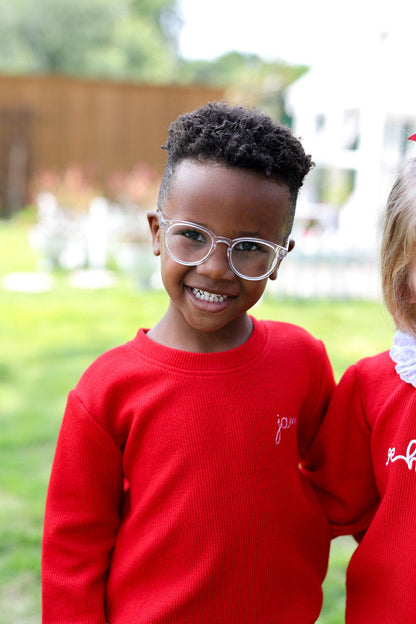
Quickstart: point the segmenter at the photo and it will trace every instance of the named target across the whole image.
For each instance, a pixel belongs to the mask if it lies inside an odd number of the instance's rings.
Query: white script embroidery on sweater
[[[386,465],[390,462],[395,462],[399,460],[404,461],[407,465],[409,470],[412,470],[416,461],[416,439],[412,439],[409,443],[406,450],[406,455],[396,455],[396,451],[395,447],[388,448],[388,455]]]
[[[280,418],[279,414],[277,417],[277,422],[278,428],[275,440],[275,444],[279,445],[281,441],[282,431],[290,428],[297,425],[297,417],[289,417],[291,418],[284,417]]]

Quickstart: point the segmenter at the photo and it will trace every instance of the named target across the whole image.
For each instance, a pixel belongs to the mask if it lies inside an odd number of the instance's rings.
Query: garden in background
[[[40,620],[40,558],[43,512],[47,485],[56,439],[68,393],[84,370],[100,353],[133,337],[140,326],[149,327],[161,316],[168,303],[163,291],[140,289],[130,275],[117,273],[112,287],[93,290],[75,287],[68,272],[56,271],[52,274],[53,287],[45,292],[31,293],[4,289],[9,273],[36,271],[38,258],[27,242],[30,223],[23,212],[15,221],[0,222],[0,448],[1,461],[0,482],[0,624],[38,624]],[[361,357],[389,348],[394,327],[382,304],[376,301],[292,299],[280,297],[277,289],[258,304],[253,312],[257,317],[288,321],[299,324],[324,341],[338,379],[347,366]],[[330,566],[325,585],[325,601],[319,624],[342,624],[344,620],[344,584],[346,563],[354,547],[352,538],[341,538],[333,543]]]

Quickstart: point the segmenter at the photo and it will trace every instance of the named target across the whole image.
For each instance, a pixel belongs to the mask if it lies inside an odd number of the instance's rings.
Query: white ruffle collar
[[[390,350],[390,357],[396,364],[395,369],[402,380],[416,387],[416,339],[411,335],[398,330],[395,334],[393,340],[393,345]]]

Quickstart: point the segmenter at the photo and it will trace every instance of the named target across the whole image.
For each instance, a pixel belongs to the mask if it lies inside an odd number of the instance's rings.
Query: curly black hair
[[[291,207],[288,228],[292,225],[298,192],[306,175],[314,164],[290,129],[274,122],[270,117],[258,110],[247,109],[240,106],[231,107],[223,102],[214,102],[201,107],[192,112],[181,115],[170,125],[167,142],[168,157],[159,195],[159,206],[167,198],[176,168],[182,161],[187,159],[199,162],[213,162],[255,172],[288,186],[291,198]]]

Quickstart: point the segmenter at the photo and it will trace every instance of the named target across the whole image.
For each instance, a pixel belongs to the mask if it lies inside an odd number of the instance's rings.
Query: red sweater
[[[247,623],[312,624],[318,616],[322,601],[321,586],[326,570],[329,545],[329,527],[317,499],[299,469],[324,414],[334,382],[324,346],[300,328],[282,323],[254,321],[254,330],[246,344],[223,353],[189,353],[167,348],[150,340],[142,329],[134,340],[101,356],[86,372],[70,395],[57,445],[48,494],[45,520],[42,567],[44,624],[216,624]]]
[[[416,498],[416,391],[413,386],[401,380],[389,355],[386,351],[378,356],[365,359],[348,369],[335,392],[325,421],[308,460],[313,480],[320,489],[320,495],[329,517],[335,535],[357,533],[367,529],[351,560],[347,573],[347,599],[346,622],[350,624],[410,624],[416,622],[416,519],[414,505]]]

